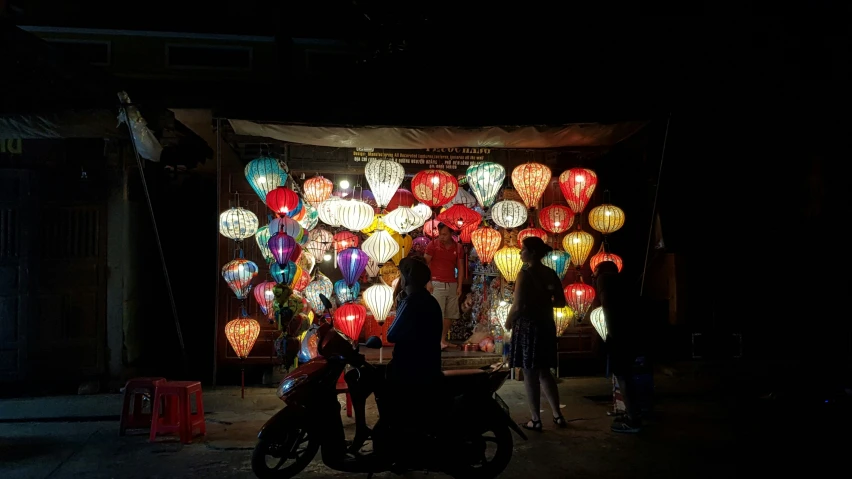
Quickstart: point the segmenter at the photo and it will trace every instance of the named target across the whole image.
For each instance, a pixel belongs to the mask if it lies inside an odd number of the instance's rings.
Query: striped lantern
[[[288,175],[280,165],[276,158],[266,157],[261,157],[250,161],[245,167],[244,172],[246,178],[249,184],[258,196],[262,202],[266,203],[266,198],[269,192],[285,184]]]
[[[578,214],[582,212],[588,203],[594,191],[598,181],[596,173],[592,170],[581,168],[572,168],[562,173],[559,178],[559,182],[562,193],[574,213]]]
[[[547,233],[543,230],[539,228],[527,228],[518,232],[518,242],[522,243],[525,238],[530,237],[536,237],[540,238],[543,242],[547,243],[549,239]]]
[[[570,254],[572,263],[579,268],[584,264],[594,244],[594,237],[590,234],[584,231],[577,229],[567,234],[563,239],[563,249]]]
[[[524,224],[527,220],[527,210],[522,203],[511,200],[505,200],[495,203],[490,211],[492,220],[499,226],[508,229],[514,228]]]
[[[400,251],[400,246],[386,230],[377,230],[365,240],[361,247],[364,253],[378,263],[380,266],[392,259]]]
[[[369,226],[374,218],[375,213],[373,207],[363,202],[354,200],[342,201],[337,210],[337,218],[343,226],[353,231],[359,231]]]
[[[494,162],[483,162],[469,167],[466,172],[467,180],[472,192],[481,206],[487,208],[493,204],[504,182],[506,173],[504,167]]]
[[[551,205],[544,208],[539,211],[539,218],[542,228],[551,233],[558,234],[568,230],[573,224],[575,213],[568,207],[561,205]]]
[[[625,212],[620,208],[610,204],[602,204],[590,210],[588,214],[588,223],[593,229],[600,232],[605,235],[612,233],[618,230],[624,225],[625,219]]]
[[[404,178],[404,169],[402,165],[392,160],[374,159],[365,165],[365,175],[371,191],[379,208],[387,206],[401,184]]]
[[[430,170],[422,170],[414,176],[411,181],[413,195],[420,201],[428,207],[438,207],[444,205],[453,200],[459,191],[458,181],[453,175],[446,171],[442,170]]]
[[[549,184],[551,177],[551,171],[547,166],[537,163],[527,163],[518,166],[512,171],[511,178],[514,186],[526,206],[531,209],[536,207],[544,192]]]
[[[594,301],[596,294],[594,288],[582,282],[570,284],[564,288],[564,292],[566,301],[576,314],[578,321],[582,321],[588,309]]]
[[[322,176],[316,176],[305,181],[302,187],[304,198],[314,206],[318,205],[330,197],[334,187],[333,182]]]

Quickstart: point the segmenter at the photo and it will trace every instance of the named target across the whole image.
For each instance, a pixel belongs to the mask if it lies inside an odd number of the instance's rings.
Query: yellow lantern
[[[371,234],[377,230],[377,229],[381,229],[389,232],[393,232],[384,222],[384,214],[375,214],[375,215],[371,223],[365,228],[360,231],[366,234]]]
[[[567,234],[563,239],[563,249],[570,254],[572,263],[579,268],[584,264],[594,244],[594,237],[588,233],[578,229]]]
[[[398,265],[402,259],[404,259],[410,252],[413,246],[413,238],[409,235],[402,236],[394,232],[391,236],[394,240],[399,246],[399,251],[390,259]]]
[[[394,286],[393,284],[394,280],[398,279],[401,273],[396,265],[392,263],[387,263],[380,267],[379,273],[382,281],[387,285]]]
[[[251,318],[242,317],[229,321],[226,325],[225,330],[226,338],[240,359],[245,359],[249,354],[255,343],[260,332],[260,326],[258,322]]]
[[[605,341],[607,340],[608,330],[606,324],[604,312],[602,307],[596,307],[590,314],[590,320],[592,324],[603,340]]]
[[[571,322],[574,318],[575,314],[572,308],[566,304],[566,306],[559,308],[553,308],[554,318],[556,325],[556,331],[557,335],[562,335]]]
[[[501,273],[508,282],[515,282],[523,264],[520,257],[520,249],[516,247],[505,247],[497,251],[494,256],[494,261]]]
[[[618,230],[624,225],[625,219],[625,212],[620,208],[610,204],[603,204],[592,209],[588,214],[588,221],[590,226],[603,234],[609,234]]]

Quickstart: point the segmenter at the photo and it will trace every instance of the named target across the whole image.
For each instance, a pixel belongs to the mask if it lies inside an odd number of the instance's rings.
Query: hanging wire
[[[661,175],[664,161],[671,116],[671,111],[667,119],[658,172],[653,204],[645,257],[640,288],[640,296],[643,294],[646,275],[650,252],[651,243],[654,229],[657,210],[658,195],[659,193],[661,181]]]

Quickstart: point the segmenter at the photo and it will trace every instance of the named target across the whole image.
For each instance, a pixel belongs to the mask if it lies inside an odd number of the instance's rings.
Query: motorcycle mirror
[[[319,293],[319,297],[324,306],[329,318],[330,323],[333,318],[332,311],[333,307],[331,301],[324,295]]]
[[[381,339],[377,336],[370,336],[364,344],[367,348],[372,349],[381,349],[383,345],[383,343]]]

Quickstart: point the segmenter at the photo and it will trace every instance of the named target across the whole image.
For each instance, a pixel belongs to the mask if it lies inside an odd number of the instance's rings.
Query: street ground
[[[561,379],[559,386],[564,415],[570,422],[568,429],[558,430],[546,419],[544,434],[529,433],[529,442],[515,436],[515,450],[511,464],[501,478],[620,477],[724,478],[758,474],[761,478],[775,472],[806,472],[812,477],[832,467],[836,459],[841,459],[848,431],[836,431],[837,440],[831,440],[830,428],[815,427],[814,418],[797,418],[793,411],[786,417],[777,417],[740,400],[727,383],[693,376],[671,377],[659,374],[655,378],[656,400],[654,417],[639,435],[621,435],[610,432],[607,412],[611,407],[611,382],[604,378]],[[118,437],[119,394],[0,400],[0,478],[193,478],[198,477],[251,478],[250,455],[259,427],[282,406],[272,388],[249,388],[244,399],[239,398],[239,388],[227,387],[204,391],[208,435],[184,446],[175,439],[165,437],[155,444],[148,443],[146,435]],[[521,382],[509,381],[499,393],[511,408],[513,419],[521,423],[529,418]],[[347,476],[323,466],[318,457],[299,477],[322,478]],[[341,411],[350,438],[355,424]],[[368,404],[368,423],[375,420],[375,406]],[[376,478],[396,477],[388,472]],[[543,417],[550,417],[547,405]]]

